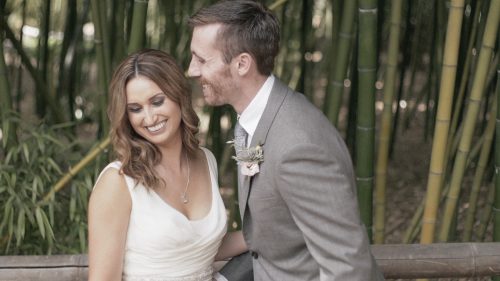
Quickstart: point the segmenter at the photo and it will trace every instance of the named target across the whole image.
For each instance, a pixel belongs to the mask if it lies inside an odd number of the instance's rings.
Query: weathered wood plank
[[[400,278],[404,279],[419,278],[472,277],[487,276],[500,276],[500,243],[437,243],[425,245],[418,244],[402,245],[373,245],[372,248],[373,253],[386,278]]]
[[[437,243],[426,245],[415,244],[407,245],[400,244],[390,245],[372,245],[372,251],[377,261],[386,278],[410,279],[415,278],[442,278],[465,277],[500,276],[500,243]],[[0,256],[0,280],[19,281],[23,280],[46,281],[87,280],[88,270],[87,255],[55,255],[53,256]]]

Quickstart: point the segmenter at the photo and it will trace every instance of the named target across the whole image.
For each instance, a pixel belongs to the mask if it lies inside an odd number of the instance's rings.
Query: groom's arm
[[[316,145],[308,144],[300,144],[291,148],[284,154],[276,176],[278,188],[290,211],[295,222],[302,232],[309,251],[319,265],[321,280],[371,280],[372,268],[371,255],[369,251],[369,244],[365,230],[361,223],[355,194],[352,168],[349,160],[343,159],[346,153],[335,154]]]

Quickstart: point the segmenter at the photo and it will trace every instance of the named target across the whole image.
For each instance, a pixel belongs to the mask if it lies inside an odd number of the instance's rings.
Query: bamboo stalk
[[[460,191],[461,183],[463,178],[468,156],[470,150],[472,138],[478,114],[482,97],[485,87],[485,83],[490,62],[495,44],[500,18],[500,0],[491,0],[489,11],[486,21],[486,26],[482,42],[482,46],[479,55],[478,64],[474,78],[464,123],[464,130],[460,142],[453,169],[449,192],[445,207],[444,214],[439,236],[439,241],[447,241],[453,216],[455,212],[456,207]]]
[[[359,0],[358,19],[359,19],[358,52],[358,98],[356,136],[356,172],[358,192],[358,197],[360,204],[361,218],[369,230],[372,226],[372,210],[374,163],[375,129],[375,102],[376,88],[375,88],[377,64],[377,51],[375,47],[377,44],[377,14],[378,12],[376,0]],[[383,230],[382,232],[382,243],[383,241]],[[371,238],[371,234],[369,231],[369,237]]]
[[[391,2],[390,32],[389,39],[388,56],[384,81],[384,105],[380,125],[379,139],[377,160],[376,169],[375,196],[375,243],[383,243],[385,224],[385,204],[387,177],[387,173],[389,154],[390,139],[392,126],[393,111],[394,93],[396,85],[396,80],[398,64],[399,45],[403,5],[403,0],[396,0]]]
[[[37,71],[45,84],[50,88],[50,80],[49,75],[51,74],[48,70],[50,69],[49,64],[49,55],[50,51],[49,42],[50,25],[51,15],[50,17],[51,9],[51,0],[46,0],[41,3],[42,16],[40,26],[40,34],[38,38],[38,46],[37,61],[36,65]],[[37,94],[36,99],[36,106],[37,114],[41,117],[45,116],[46,112],[46,100]],[[48,92],[50,95],[50,91],[48,87]]]
[[[32,64],[30,59],[19,42],[3,17],[0,20],[4,29],[6,37],[13,44],[14,48],[20,56],[23,64],[32,77],[35,82],[37,91],[44,100],[49,106],[51,115],[56,123],[60,123],[64,122],[64,116],[62,115],[61,106],[58,100],[49,94],[48,86],[47,85]]]
[[[110,51],[111,50],[110,45],[109,27],[110,23],[107,20],[107,0],[100,0],[99,3],[98,13],[100,25],[99,24],[100,30],[100,38],[102,42],[102,47],[104,59],[103,61],[104,65],[104,72],[106,81],[110,81],[111,72],[110,65],[111,60]]]
[[[497,109],[496,124],[495,147],[495,152],[494,156],[495,166],[495,175],[494,188],[492,187],[494,195],[490,197],[495,199],[492,205],[493,215],[493,241],[500,242],[500,174],[499,176],[500,168],[500,59],[497,63],[497,82],[496,89]],[[498,36],[497,41],[497,47],[500,43],[500,36]],[[500,278],[496,277],[492,280],[496,281],[500,281]]]
[[[84,168],[100,154],[110,143],[110,138],[108,137],[102,141],[93,149],[81,160],[73,167],[71,167],[65,175],[57,181],[57,183],[52,187],[48,193],[46,193],[41,202],[46,202],[56,194],[59,191],[66,186],[75,175]]]
[[[146,24],[148,0],[134,0],[134,7],[133,12],[131,33],[127,50],[129,54],[137,50],[141,49],[144,45]]]
[[[101,5],[99,4],[100,0],[91,0],[91,4],[92,18],[94,25],[94,42],[96,50],[96,57],[98,68],[98,79],[100,87],[98,91],[99,103],[100,121],[101,131],[104,135],[108,133],[109,124],[106,112],[108,84],[109,80],[108,74],[106,71],[106,65],[105,46],[103,42],[103,35],[102,33],[103,29],[102,25],[104,24],[101,20],[100,11]]]
[[[425,208],[422,222],[421,243],[424,244],[432,243],[434,239],[434,233],[440,196],[444,170],[445,152],[445,147],[447,143],[448,134],[451,112],[451,103],[453,96],[460,38],[460,30],[462,22],[464,4],[464,0],[452,0],[450,4],[450,14],[448,20],[448,26],[446,38],[439,97],[439,101],[435,126],[431,160],[428,179]]]
[[[113,17],[114,21],[112,28],[112,32],[111,32],[113,40],[112,49],[113,47],[113,52],[111,58],[111,66],[112,66],[116,64],[124,58],[126,53],[125,34],[124,35],[125,23],[125,1],[117,0],[119,1],[113,1],[114,9]]]
[[[451,145],[452,140],[455,135],[460,114],[463,103],[466,87],[468,81],[467,77],[470,71],[472,58],[472,51],[477,34],[478,26],[478,21],[481,9],[480,10],[482,0],[477,0],[475,13],[474,14],[473,24],[470,35],[466,53],[467,53],[464,64],[460,81],[460,84],[457,96],[455,100],[454,110],[450,127],[450,138],[448,147],[448,151]],[[446,153],[449,155],[449,152]]]
[[[325,61],[327,65],[325,70],[328,74],[326,78],[327,79],[326,84],[322,110],[326,116],[329,106],[330,94],[332,86],[331,80],[332,82],[334,78],[334,71],[335,63],[327,63],[330,62],[335,62],[338,44],[336,44],[338,40],[339,36],[341,13],[341,6],[343,1],[339,0],[333,0],[331,4],[332,8],[331,9],[331,34],[330,46],[329,51],[325,52],[326,54]]]
[[[406,48],[410,50],[409,51],[410,57],[408,70],[410,74],[410,77],[408,85],[405,90],[406,94],[406,100],[408,105],[403,119],[404,129],[408,129],[411,114],[418,106],[422,95],[417,95],[417,98],[414,97],[416,94],[414,90],[415,78],[418,71],[417,67],[418,57],[420,55],[419,51],[420,43],[419,45],[421,30],[422,32],[422,21],[425,10],[422,8],[424,1],[421,0],[416,2],[416,21],[414,25],[415,27],[412,36],[413,40],[411,40],[411,48]],[[408,19],[411,20],[407,23],[411,24],[412,17],[409,12]],[[405,75],[403,73],[401,76],[402,80],[404,80]],[[400,83],[400,86],[402,89],[405,83]],[[409,3],[409,7],[411,7],[412,3]],[[410,102],[411,100],[415,100],[415,102]]]
[[[2,123],[0,123],[0,127],[2,130],[3,138],[2,136],[3,147],[6,148],[5,151],[8,151],[8,147],[16,142],[17,138],[15,134],[15,130],[14,126],[11,122],[7,123],[8,114],[13,110],[12,103],[10,85],[7,68],[5,61],[4,54],[5,56],[4,47],[4,22],[3,19],[0,23],[0,107],[1,115],[0,115]],[[0,17],[3,18],[4,14],[3,8],[0,4]]]
[[[329,101],[328,104],[327,116],[332,123],[337,126],[340,108],[342,103],[342,95],[344,88],[344,80],[346,74],[353,36],[355,12],[356,12],[357,1],[344,1],[344,4],[338,42],[336,49],[337,49],[337,54],[335,55],[336,61],[334,62],[335,66],[332,76],[333,76],[333,80],[329,82],[331,85],[331,92],[327,93]]]
[[[471,238],[474,221],[477,207],[477,202],[481,185],[485,171],[487,166],[493,140],[493,136],[495,131],[496,110],[496,100],[492,106],[490,112],[490,117],[487,123],[487,126],[484,133],[485,138],[482,146],[480,156],[477,165],[469,198],[469,208],[468,208],[464,225],[463,242],[469,242]]]

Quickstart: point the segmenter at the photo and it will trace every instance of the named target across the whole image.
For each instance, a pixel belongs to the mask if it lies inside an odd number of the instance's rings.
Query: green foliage
[[[23,121],[17,116],[12,116],[6,121],[17,124],[18,128],[19,142],[11,145],[7,151],[4,144],[0,153],[0,253],[9,255],[28,254],[79,253],[86,251],[87,207],[88,198],[96,174],[100,169],[99,162],[93,166],[88,167],[77,175],[67,188],[59,192],[47,201],[41,200],[44,196],[67,169],[69,165],[78,161],[86,151],[71,133],[72,124],[50,126],[43,123],[34,124]]]

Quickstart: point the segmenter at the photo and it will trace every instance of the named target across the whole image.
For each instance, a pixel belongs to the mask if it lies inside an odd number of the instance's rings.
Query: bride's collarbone
[[[186,172],[182,169],[180,173],[164,172],[163,174],[159,171],[162,178],[165,182],[165,186],[159,188],[155,191],[164,202],[181,213],[189,219],[196,219],[204,217],[210,209],[211,205],[211,182],[210,175],[206,161],[201,161],[199,156],[194,159],[190,160],[190,176],[189,183],[186,189],[187,177]],[[188,201],[185,203],[185,198]],[[185,190],[185,195],[183,198],[184,192]]]

